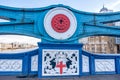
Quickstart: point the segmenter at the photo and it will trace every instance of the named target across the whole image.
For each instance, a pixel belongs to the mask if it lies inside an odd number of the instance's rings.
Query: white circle
[[[50,36],[56,39],[61,40],[67,39],[71,37],[75,32],[77,27],[77,24],[76,19],[73,13],[69,10],[65,8],[60,7],[56,7],[58,8],[55,8],[49,11],[46,15],[44,19],[44,27],[49,36]],[[60,33],[55,31],[52,27],[52,23],[51,22],[54,16],[58,14],[63,14],[69,18],[70,22],[70,27],[66,32]]]

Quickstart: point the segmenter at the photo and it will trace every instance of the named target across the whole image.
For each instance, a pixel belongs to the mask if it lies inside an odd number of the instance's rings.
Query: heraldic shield
[[[39,77],[54,76],[75,76],[80,74],[80,65],[79,67],[80,59],[80,51],[82,50],[78,50],[81,48],[78,49],[78,47],[74,47],[74,44],[72,48],[72,46],[69,45],[71,44],[54,44],[56,45],[52,44],[44,44],[40,43],[39,46],[41,46],[39,50],[39,64],[41,63],[43,65],[39,65],[39,69],[38,67],[39,70],[37,70],[42,72],[39,72]],[[58,46],[58,47],[55,46],[59,45]],[[41,59],[40,57],[41,55]],[[53,47],[50,47],[51,46]]]

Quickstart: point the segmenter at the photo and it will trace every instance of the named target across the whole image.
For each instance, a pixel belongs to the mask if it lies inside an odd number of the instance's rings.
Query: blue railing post
[[[115,60],[115,62],[116,74],[120,74],[120,56],[117,56]]]
[[[29,66],[30,62],[29,58],[30,58],[28,54],[25,53],[23,61],[23,72],[24,76],[28,76],[29,74],[29,70],[30,70]]]
[[[90,66],[89,64],[90,68],[90,74],[93,75],[95,74],[95,65],[94,56],[92,55],[90,55]]]

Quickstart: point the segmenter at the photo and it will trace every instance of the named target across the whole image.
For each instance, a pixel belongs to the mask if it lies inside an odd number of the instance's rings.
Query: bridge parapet
[[[113,55],[99,54],[92,54],[88,52],[82,50],[82,44],[48,44],[40,43],[39,45],[40,47],[39,52],[40,50],[39,59],[39,64],[43,64],[38,66],[38,74],[40,78],[47,77],[53,77],[58,76],[56,77],[65,76],[78,76],[89,75],[104,74],[120,74],[120,64],[119,59],[120,61],[120,55],[116,55],[112,54]],[[58,67],[54,65],[58,65],[58,64],[62,66],[58,68]],[[58,63],[61,62],[62,62],[62,64]],[[63,66],[63,64],[65,65],[67,66]],[[63,72],[60,72],[61,71]]]
[[[25,76],[38,74],[39,78],[55,77],[80,76],[85,75],[106,74],[120,74],[120,55],[101,55],[93,54],[86,52],[82,50],[82,44],[78,44],[78,40],[81,38],[90,36],[99,35],[120,36],[120,28],[118,27],[105,25],[104,23],[114,22],[120,20],[120,14],[119,12],[115,13],[108,13],[104,14],[92,13],[84,12],[76,10],[64,5],[53,5],[44,8],[32,9],[22,9],[3,7],[0,6],[0,18],[2,19],[6,19],[10,20],[10,22],[6,22],[0,23],[0,34],[19,34],[24,35],[31,36],[42,39],[42,43],[38,43],[39,49],[31,51],[19,53],[17,54],[0,54],[0,75],[23,75]]]
[[[0,75],[9,75],[22,76],[37,75],[40,77],[38,78],[57,77],[77,76],[77,77],[85,75],[90,75],[105,74],[103,75],[110,74],[120,74],[120,55],[116,55],[96,54],[92,54],[88,52],[82,50],[82,44],[53,44],[39,43],[39,49],[38,49],[31,51],[14,54],[0,54]]]
[[[34,50],[25,52],[11,53],[1,53],[0,56],[0,75],[5,75],[20,76],[27,76],[33,73],[36,74],[34,73],[38,74],[34,71],[37,71],[35,69],[37,65],[35,63],[36,59],[35,61],[34,56],[38,54],[38,49]],[[32,63],[32,67],[31,65]]]

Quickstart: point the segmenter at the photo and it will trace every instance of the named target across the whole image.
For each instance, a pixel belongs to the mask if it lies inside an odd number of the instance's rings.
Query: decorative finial
[[[103,7],[104,9],[104,5],[103,3]]]

